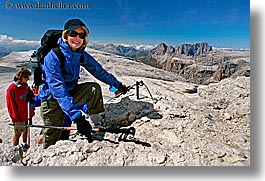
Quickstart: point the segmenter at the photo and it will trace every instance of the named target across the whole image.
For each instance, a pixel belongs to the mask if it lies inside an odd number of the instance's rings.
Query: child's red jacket
[[[14,82],[8,88],[6,94],[6,102],[8,111],[13,123],[15,124],[23,122],[26,122],[28,119],[28,105],[26,101],[26,95],[28,92],[28,84],[21,84]],[[34,115],[34,108],[30,108],[30,117],[31,119]]]

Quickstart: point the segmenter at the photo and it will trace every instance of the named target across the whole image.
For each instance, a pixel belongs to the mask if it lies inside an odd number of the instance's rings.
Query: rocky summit
[[[109,87],[100,82],[103,91],[105,112],[101,114],[99,120],[95,123],[97,127],[118,128],[122,129],[135,127],[135,135],[105,132],[93,134],[94,141],[90,143],[75,131],[71,131],[70,140],[62,140],[44,150],[41,145],[37,145],[37,138],[40,132],[39,128],[31,128],[31,147],[25,152],[12,147],[12,141],[13,128],[9,126],[10,120],[5,105],[5,94],[1,94],[0,105],[1,120],[0,124],[1,128],[0,137],[2,141],[0,145],[0,165],[33,166],[250,166],[250,77],[238,74],[233,77],[224,78],[217,82],[212,82],[206,85],[187,82],[182,77],[175,73],[155,68],[136,61],[109,53],[88,49],[86,50],[97,59],[105,68],[116,76],[127,85],[132,85],[141,80],[144,84],[139,89],[139,97],[136,96],[136,90],[132,89],[128,94],[113,99],[114,95],[108,91]],[[1,88],[3,93],[11,82],[17,67],[26,66],[25,57],[30,57],[31,52],[14,52],[1,59],[0,66],[8,72],[1,71]],[[97,81],[82,69],[80,81]],[[43,124],[39,112],[39,108],[36,108],[36,115],[33,120],[33,124]]]

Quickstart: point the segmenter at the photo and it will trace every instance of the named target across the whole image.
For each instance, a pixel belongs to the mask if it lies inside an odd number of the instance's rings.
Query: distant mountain
[[[212,51],[212,46],[211,46],[206,42],[201,42],[203,43],[187,44],[181,44],[180,46],[174,47],[170,45],[169,46],[164,43],[161,43],[155,47],[151,50],[150,51],[149,55],[145,57],[139,57],[140,61],[141,61],[146,64],[157,67],[157,68],[161,68],[165,69],[166,62],[174,57],[189,57],[193,58],[195,57],[204,55]]]
[[[9,48],[1,47],[0,48],[0,57],[2,57],[6,55],[7,55],[13,51]]]
[[[201,42],[203,43],[189,44],[183,44],[177,47],[174,47],[170,45],[169,46],[164,43],[160,43],[160,44],[156,46],[148,45],[139,45],[117,44],[99,44],[95,43],[88,46],[89,48],[122,56],[131,58],[136,59],[146,64],[153,66],[153,67],[162,68],[164,67],[167,61],[175,56],[190,56],[194,57],[206,54],[211,51],[212,51],[212,46],[205,42]]]
[[[88,46],[89,48],[106,52],[131,58],[135,58],[149,55],[149,51],[154,47],[150,45],[136,45],[118,44],[99,44],[95,43]]]
[[[221,48],[213,47],[213,50],[218,50],[231,51],[235,51],[246,52],[250,52],[250,49],[248,48]]]
[[[232,77],[243,76],[250,77],[250,68],[249,63],[250,55],[250,51],[246,49],[231,49],[227,48],[217,49],[210,46],[206,41],[201,43],[189,44],[183,44],[177,47],[169,46],[164,43],[161,43],[150,51],[150,54],[147,56],[138,58],[141,62],[167,71],[174,72],[179,75],[183,77],[186,81],[191,82],[197,84],[207,84],[220,81],[225,78]]]
[[[158,62],[162,63],[167,59],[170,57],[175,56],[186,56],[195,57],[203,55],[209,53],[211,50],[212,52],[212,46],[205,42],[201,42],[203,43],[189,44],[182,44],[176,48],[172,46],[168,46],[164,43],[162,43],[160,44],[150,51],[150,56],[153,58],[158,59]]]
[[[89,46],[90,48],[134,59],[148,65],[161,69],[175,73],[187,81],[196,84],[207,84],[220,81],[225,78],[231,77],[244,76],[248,77],[250,75],[249,56],[249,49],[216,48],[214,48],[206,42],[198,42],[200,43],[188,44],[182,44],[176,47],[162,43],[161,43],[156,46],[135,45],[119,44],[97,44],[95,43]]]

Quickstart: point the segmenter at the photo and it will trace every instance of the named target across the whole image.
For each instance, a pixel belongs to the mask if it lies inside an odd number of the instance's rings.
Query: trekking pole
[[[116,93],[115,97],[111,98],[106,102],[108,102],[119,97],[124,93],[121,92],[117,94]],[[133,89],[133,87],[137,84],[133,84],[133,85],[126,87],[129,89],[127,90]]]
[[[30,123],[31,125],[30,121],[31,123],[30,116],[30,102],[28,102],[28,117],[27,130],[26,135],[27,133],[27,142],[29,148],[30,146]]]
[[[96,133],[103,132],[107,132],[116,134],[120,133],[129,134],[134,136],[136,132],[134,127],[129,127],[131,128],[92,128],[91,132]],[[44,125],[36,125],[32,124],[30,125],[29,126],[29,127],[42,128],[61,129],[59,130],[77,130],[77,128],[75,127],[52,126]],[[20,126],[24,126],[26,125],[14,124],[8,124],[13,126],[16,125]]]
[[[32,121],[30,117],[30,103],[28,100],[27,105],[27,109],[28,117],[27,130],[26,135],[27,133],[27,142],[29,148],[30,146],[30,126],[32,123]],[[30,94],[30,87],[28,87],[28,94]]]
[[[136,96],[139,101],[140,97],[140,93],[139,89],[140,91],[140,86],[145,86],[145,87],[147,90],[149,94],[151,99],[152,99],[153,104],[156,104],[155,100],[152,95],[149,89],[145,83],[141,80],[142,81],[136,81],[136,83],[127,87],[129,89],[127,90],[134,89],[135,85],[136,87]],[[116,98],[120,97],[123,93],[121,92],[118,94],[114,96],[116,97],[111,98],[106,102],[108,102]]]
[[[24,126],[26,125],[18,124],[10,124],[8,125],[14,126],[15,125],[24,127],[28,127],[43,128],[49,128],[53,129],[68,130],[77,130],[77,128],[75,127],[66,127],[54,126],[36,125],[32,124],[28,126],[29,125]]]

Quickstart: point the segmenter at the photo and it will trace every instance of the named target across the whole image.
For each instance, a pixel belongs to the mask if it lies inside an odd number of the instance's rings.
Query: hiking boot
[[[20,145],[17,145],[13,147],[14,149],[14,151],[19,151],[21,147]]]
[[[85,118],[90,124],[93,130],[96,126],[94,125],[98,124],[99,120],[99,114],[95,114],[93,115],[86,115]]]
[[[59,140],[69,140],[70,130],[63,130],[61,133]]]
[[[28,150],[29,148],[28,144],[26,142],[25,144],[21,144],[21,146],[24,152]]]

